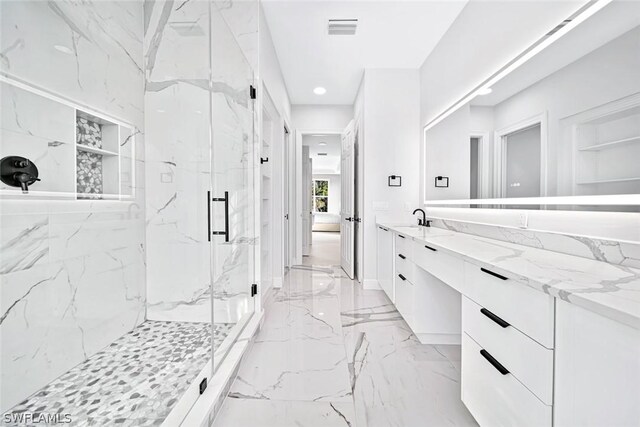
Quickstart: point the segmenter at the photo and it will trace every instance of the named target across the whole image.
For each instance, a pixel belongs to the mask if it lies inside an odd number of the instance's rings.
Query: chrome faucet
[[[422,218],[419,218],[418,221],[418,225],[421,226],[430,227],[431,221],[426,219],[426,214],[424,210],[420,208],[416,209],[413,212],[414,216],[417,212],[421,212],[422,214]]]

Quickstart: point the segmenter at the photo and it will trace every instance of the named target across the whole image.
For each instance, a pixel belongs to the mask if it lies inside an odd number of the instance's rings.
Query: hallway
[[[273,301],[266,309],[264,324],[253,345],[243,361],[237,377],[215,423],[219,427],[270,426],[444,426],[475,425],[474,421],[460,400],[460,347],[421,345],[383,292],[376,290],[363,290],[359,284],[347,278],[335,263],[339,261],[339,234],[318,233],[311,256],[305,259],[305,265],[292,267],[282,289],[278,290]]]
[[[340,265],[340,239],[341,237],[339,232],[313,232],[312,239],[312,243],[310,256],[303,258],[303,264],[307,265],[326,266],[330,266],[334,267]]]

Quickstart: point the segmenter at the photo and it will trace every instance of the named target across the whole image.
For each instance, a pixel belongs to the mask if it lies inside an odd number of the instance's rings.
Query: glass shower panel
[[[215,200],[212,207],[212,225],[214,233],[223,232],[212,236],[213,270],[212,295],[214,330],[214,368],[217,367],[254,311],[254,304],[250,286],[255,282],[254,273],[255,247],[254,152],[254,108],[250,93],[253,82],[253,71],[214,1],[211,14],[212,78],[211,104],[212,112],[212,196]],[[223,234],[227,226],[228,235]]]
[[[145,49],[146,73],[145,104],[147,245],[147,323],[156,336],[150,339],[149,345],[158,347],[166,357],[156,367],[158,381],[173,388],[165,397],[172,397],[166,402],[181,410],[189,408],[198,398],[197,386],[210,366],[211,354],[211,243],[208,233],[208,208],[211,204],[206,196],[211,184],[210,38],[210,6],[208,1],[183,2],[180,6],[170,1],[145,1]],[[171,413],[171,422],[181,418],[179,414]]]

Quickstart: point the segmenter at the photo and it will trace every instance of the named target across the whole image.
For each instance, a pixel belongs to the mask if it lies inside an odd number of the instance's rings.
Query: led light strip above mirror
[[[556,26],[428,123],[423,130],[423,189],[424,205],[431,206],[506,208],[520,207],[548,209],[556,205],[581,210],[636,210],[640,202],[640,164],[632,160],[640,157],[640,81],[635,77],[640,70],[640,61],[633,53],[640,41],[640,3],[605,0],[595,0],[587,3]],[[441,175],[450,177],[450,186],[433,186],[433,178]]]

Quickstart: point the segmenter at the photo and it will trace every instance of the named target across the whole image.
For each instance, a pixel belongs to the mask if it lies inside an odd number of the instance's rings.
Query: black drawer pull
[[[480,349],[480,354],[497,370],[503,375],[505,375],[509,374],[509,371],[484,349],[482,349],[481,351]]]
[[[389,231],[389,230],[381,226],[379,226],[380,229],[384,231]]]
[[[503,328],[509,327],[511,325],[510,324],[493,313],[485,308],[481,308],[480,312]]]
[[[398,278],[399,277],[404,281],[408,280],[406,278],[406,277],[401,274],[398,274]]]
[[[508,280],[508,278],[497,273],[491,271],[484,268],[481,268],[481,272],[482,271],[487,274],[491,275],[498,278],[502,280]]]
[[[436,251],[438,250],[434,248],[429,246],[425,245],[425,248],[435,252]]]
[[[403,259],[407,259],[405,258],[407,257],[402,254],[397,255],[402,259],[405,260]]]
[[[406,237],[400,234],[398,234],[398,238],[399,237],[404,239]]]

